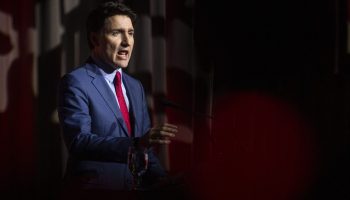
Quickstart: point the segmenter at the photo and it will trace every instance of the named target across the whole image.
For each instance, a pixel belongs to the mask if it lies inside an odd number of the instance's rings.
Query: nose
[[[129,46],[130,46],[130,36],[127,35],[129,34],[123,34],[121,45],[126,47]]]

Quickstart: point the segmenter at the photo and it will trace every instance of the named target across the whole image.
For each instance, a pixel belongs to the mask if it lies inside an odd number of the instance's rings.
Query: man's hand
[[[148,146],[154,144],[168,144],[171,142],[170,138],[173,138],[177,132],[178,130],[177,126],[172,124],[166,123],[164,123],[151,128],[149,132],[141,138],[140,143],[143,146]]]

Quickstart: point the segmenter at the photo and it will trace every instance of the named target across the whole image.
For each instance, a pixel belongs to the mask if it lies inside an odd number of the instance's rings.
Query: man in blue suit
[[[86,62],[65,75],[60,82],[58,108],[59,118],[64,138],[69,154],[65,178],[66,182],[74,189],[131,190],[133,178],[128,165],[128,150],[135,145],[137,149],[146,149],[148,160],[148,166],[143,178],[144,185],[155,183],[166,174],[155,154],[152,150],[151,145],[156,144],[167,144],[177,131],[177,127],[171,124],[162,124],[152,128],[150,121],[146,99],[143,87],[139,81],[133,78],[123,71],[127,66],[132,53],[134,42],[134,33],[135,13],[123,4],[114,2],[108,2],[99,6],[89,14],[87,21],[87,34],[91,55]],[[115,86],[116,73],[121,80],[121,85]],[[120,92],[118,98],[118,89]]]

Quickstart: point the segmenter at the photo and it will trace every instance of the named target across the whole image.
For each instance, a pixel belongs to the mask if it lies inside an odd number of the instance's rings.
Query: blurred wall
[[[347,51],[348,0],[324,1],[309,0],[279,1],[275,0],[240,2],[181,0],[123,0],[138,13],[135,37],[135,49],[127,71],[144,84],[153,123],[166,121],[178,124],[180,131],[175,141],[170,145],[161,146],[157,150],[164,166],[172,176],[179,177],[193,199],[218,198],[231,194],[235,199],[324,199],[349,199],[349,193],[349,107],[349,65],[350,57]],[[67,157],[67,151],[62,139],[56,111],[57,84],[62,75],[83,62],[89,55],[85,32],[85,20],[89,11],[102,1],[84,0],[16,0],[0,5],[0,130],[1,135],[0,146],[3,157],[0,169],[2,194],[10,194],[15,199],[57,199]]]

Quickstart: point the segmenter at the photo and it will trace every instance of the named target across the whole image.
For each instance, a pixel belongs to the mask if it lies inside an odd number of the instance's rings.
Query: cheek
[[[117,45],[118,43],[112,40],[107,38],[104,44],[104,46],[107,52],[112,53],[116,50],[118,45]]]
[[[105,54],[106,53],[108,57],[115,57],[117,53],[116,49],[118,48],[114,45],[109,45],[111,44],[107,45],[107,46],[105,50]]]
[[[112,51],[113,52],[117,49],[117,45],[112,43],[108,43],[107,46],[108,51]]]

